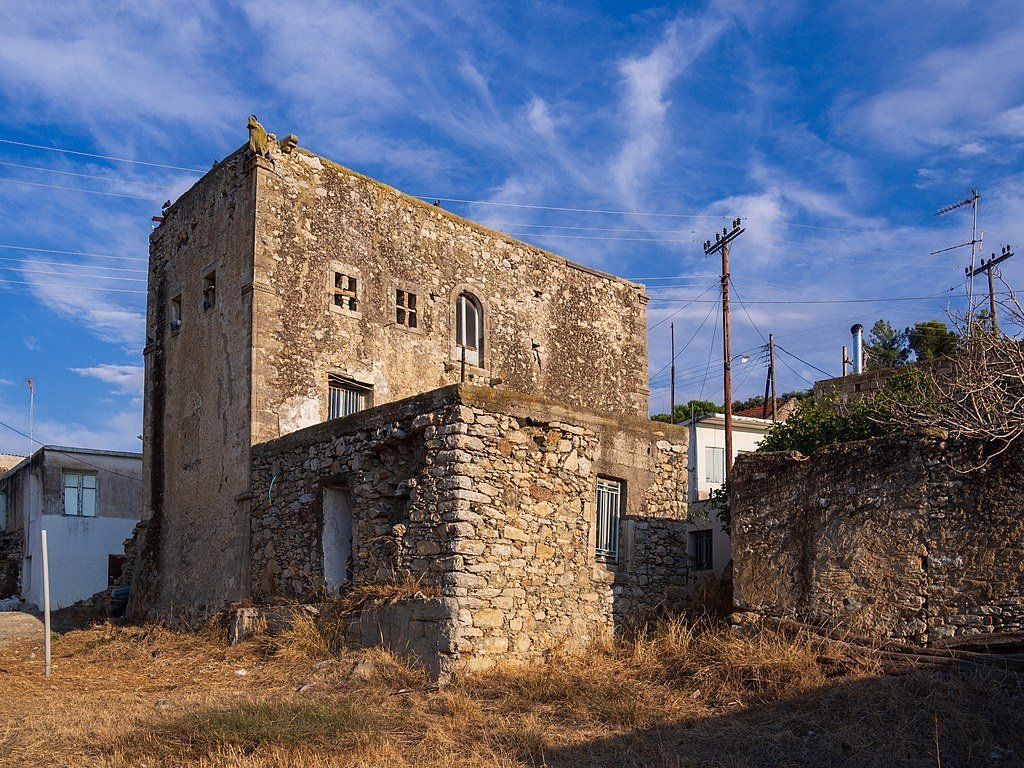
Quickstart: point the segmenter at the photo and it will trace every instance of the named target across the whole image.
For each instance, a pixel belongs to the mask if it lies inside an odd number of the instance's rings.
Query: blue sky
[[[763,388],[762,334],[775,333],[782,349],[778,387],[792,390],[837,369],[850,324],[886,317],[901,327],[962,306],[964,251],[929,257],[929,251],[969,238],[968,216],[933,217],[934,210],[980,188],[985,254],[1019,240],[1024,210],[1024,4],[1017,2],[706,2],[648,6],[639,3],[309,2],[293,5],[260,1],[158,4],[69,2],[32,8],[2,0],[0,8],[0,320],[6,342],[0,366],[0,420],[24,430],[27,425],[27,376],[37,380],[35,435],[45,442],[138,450],[140,444],[145,262],[152,215],[192,183],[196,173],[242,144],[250,112],[278,135],[295,132],[302,145],[415,195],[479,201],[446,206],[587,265],[646,281],[650,288],[652,407],[667,410],[668,322],[676,322],[680,398],[720,399],[720,332],[712,304],[683,302],[714,299],[717,262],[705,258],[699,244],[724,223],[718,216],[741,215],[748,229],[731,252],[735,291],[734,350],[752,358],[735,366],[736,396],[752,396]],[[140,165],[35,149],[11,141],[154,163]],[[27,440],[0,428],[0,451],[25,452]],[[1023,258],[1003,270],[1012,285],[1024,270]],[[573,208],[661,215],[596,214],[547,208]]]

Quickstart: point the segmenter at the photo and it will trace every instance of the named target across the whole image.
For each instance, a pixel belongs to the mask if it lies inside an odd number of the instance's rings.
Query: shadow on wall
[[[698,766],[740,768],[786,766],[790,768],[883,768],[923,768],[937,766],[1018,766],[1024,763],[1024,731],[1019,727],[1023,702],[1020,677],[1000,671],[974,672],[917,670],[898,676],[877,677],[842,683],[801,696],[736,712],[659,725],[645,729],[587,741],[573,746],[544,745],[542,753],[520,755],[523,764],[543,764],[549,768],[577,766],[613,766],[682,768]],[[747,684],[756,688],[758,680],[747,680]]]

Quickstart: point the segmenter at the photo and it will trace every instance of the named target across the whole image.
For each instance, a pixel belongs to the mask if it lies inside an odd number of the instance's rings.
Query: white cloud
[[[667,25],[662,40],[646,54],[626,58],[617,65],[624,89],[620,107],[620,115],[626,135],[625,142],[611,166],[612,176],[619,191],[630,205],[635,205],[642,180],[654,165],[668,138],[666,118],[670,104],[665,95],[672,82],[719,38],[728,24],[724,17],[714,14],[703,18],[678,17]]]
[[[82,376],[94,378],[112,385],[120,394],[138,395],[142,390],[144,382],[144,367],[132,365],[102,364],[97,366],[69,369]]]
[[[49,395],[41,390],[36,397],[36,417],[32,428],[37,448],[39,443],[64,446],[112,450],[141,451],[142,442],[138,438],[142,428],[141,409],[134,407],[122,410],[99,412],[94,409],[79,408],[80,416],[74,421],[59,421],[45,415],[50,408]],[[0,419],[26,435],[29,433],[27,406],[14,406],[0,399]],[[0,430],[0,451],[24,455],[28,448],[28,439],[10,430]]]

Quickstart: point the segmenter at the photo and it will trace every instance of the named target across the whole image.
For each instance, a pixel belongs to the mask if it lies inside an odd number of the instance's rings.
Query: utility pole
[[[842,345],[842,376],[845,377],[848,375],[848,368],[850,361],[848,355],[848,350],[846,345]]]
[[[777,406],[776,393],[776,381],[775,352],[773,334],[769,334],[769,367],[771,382],[771,413],[772,421],[776,422],[776,410]]]
[[[670,323],[671,343],[671,376],[670,399],[670,424],[676,425],[675,400],[675,392],[676,374],[675,355],[674,332],[674,322]]]
[[[721,278],[723,327],[723,374],[724,396],[725,438],[725,479],[727,483],[731,476],[733,462],[732,451],[732,398],[731,375],[731,336],[729,306],[729,243],[745,231],[741,226],[741,220],[737,218],[732,221],[732,231],[724,227],[721,234],[716,234],[714,243],[707,239],[704,244],[705,255],[710,255],[720,251],[722,260],[722,274]]]
[[[34,450],[34,391],[35,387],[33,378],[27,378],[27,383],[30,395],[29,412],[29,443],[28,456],[31,456]]]
[[[981,265],[975,269],[965,268],[967,279],[972,282],[974,277],[983,272],[987,272],[989,292],[989,311],[992,333],[998,332],[997,314],[997,306],[995,298],[994,273],[995,265],[1013,256],[1014,254],[1010,245],[1004,245],[998,258],[994,252],[988,261],[982,260]]]
[[[969,267],[964,270],[968,275],[966,286],[967,310],[967,335],[970,336],[973,323],[974,305],[973,276],[979,272],[975,268],[977,253],[983,238],[983,232],[979,238],[978,227],[978,209],[980,202],[980,193],[976,190],[972,190],[970,197],[940,209],[934,214],[938,216],[945,215],[966,206],[972,206],[972,233],[971,240],[931,252],[931,256],[967,246],[971,246],[971,258]]]

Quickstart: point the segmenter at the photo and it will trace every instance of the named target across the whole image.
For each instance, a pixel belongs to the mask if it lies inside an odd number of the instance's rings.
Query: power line
[[[205,170],[137,160],[104,155],[40,145],[0,138],[0,143],[48,151],[107,160],[168,169],[203,174]]]
[[[594,209],[550,206],[493,201],[486,201],[430,196],[417,195],[416,198],[427,201],[438,200],[442,202],[457,203],[541,210],[595,214],[661,217],[674,218],[714,219],[725,219],[730,217],[722,215],[631,211]]]
[[[687,342],[674,354],[669,362],[655,374],[649,378],[649,382],[653,381],[671,365],[676,359],[690,344],[695,339],[714,311],[713,305],[709,310],[705,317]]]
[[[868,303],[909,301],[929,300],[946,296],[946,291],[940,294],[912,297],[890,297],[874,299],[841,299],[819,300],[758,300],[748,301],[749,304],[783,304],[787,305],[796,304],[810,304],[814,305],[825,304]],[[675,303],[686,299],[663,299],[654,298],[650,300],[666,303]],[[708,303],[714,300],[692,299],[691,303]]]
[[[84,291],[98,291],[146,295],[148,291],[123,289],[88,287],[84,288],[65,284],[43,283],[39,283],[28,281],[17,281],[4,279],[0,279],[0,283],[6,284],[23,285],[35,287],[49,287],[62,288],[79,296]]]
[[[54,275],[58,274],[70,276],[76,276],[92,278],[102,278],[106,280],[111,280],[140,282],[144,283],[148,281],[144,278],[138,278],[104,275],[95,275],[71,273],[64,271],[58,271],[42,269],[27,269],[18,267],[4,266],[0,266],[0,270],[5,270],[23,273]]]
[[[648,332],[653,330],[677,315],[680,312],[688,306],[696,301],[696,298],[695,300],[683,305],[667,316],[653,325],[649,327]],[[698,299],[716,287],[719,283],[714,283],[697,296]]]
[[[74,255],[95,258],[109,259],[129,261],[138,261],[148,263],[148,258],[124,256],[73,251],[67,250],[61,250],[32,247],[8,244],[0,244],[0,249],[5,249],[41,253],[46,253],[64,255]]]
[[[12,262],[20,264],[32,264],[48,266],[75,267],[84,268],[92,270],[114,271],[135,273],[140,274],[147,274],[147,270],[143,270],[131,268],[107,267],[95,265],[87,265],[80,262],[73,263],[69,262],[56,262],[44,260],[25,259],[19,258],[0,257],[0,261],[5,262]]]
[[[0,425],[25,438],[45,449],[70,458],[78,462],[113,475],[142,483],[141,479],[133,476],[124,474],[108,468],[90,462],[81,458],[81,455],[77,453],[72,454],[51,446],[47,446],[44,442],[39,441],[5,422],[0,421]]]
[[[789,355],[798,361],[819,372],[831,378],[834,378],[833,374],[823,370],[792,353],[779,345],[776,344],[776,348]]]
[[[170,185],[155,184],[113,177],[79,173],[59,169],[25,165],[0,161],[0,166],[66,175],[90,179],[106,181],[114,183],[131,184],[145,186],[160,189],[170,189]]]
[[[0,178],[0,182],[5,183],[17,184],[43,188],[94,194],[152,202],[158,202],[158,198],[143,197],[134,195],[71,187],[33,182],[18,179]]]
[[[783,358],[779,358],[780,361],[795,375],[806,383],[813,387],[814,383],[799,373]],[[829,375],[831,378],[831,374],[826,374]]]

